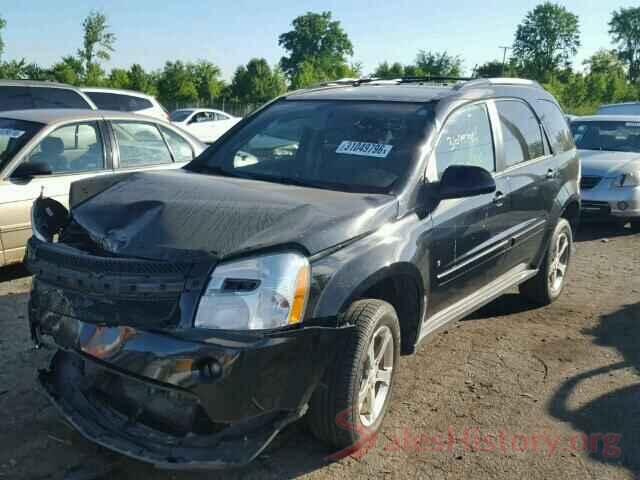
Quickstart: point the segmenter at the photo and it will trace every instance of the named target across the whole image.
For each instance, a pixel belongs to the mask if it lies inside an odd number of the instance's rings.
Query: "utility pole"
[[[501,46],[498,48],[503,49],[503,54],[502,71],[502,75],[504,78],[506,65],[507,55],[508,51],[512,49],[512,47],[506,46]]]

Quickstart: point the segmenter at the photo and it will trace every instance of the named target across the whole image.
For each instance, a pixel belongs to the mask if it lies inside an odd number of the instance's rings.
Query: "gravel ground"
[[[37,390],[34,378],[36,368],[46,365],[50,352],[32,350],[25,316],[30,280],[22,268],[0,268],[0,478],[131,479],[291,478],[301,476],[320,478],[387,477],[533,479],[640,479],[640,236],[614,226],[586,226],[579,235],[568,284],[563,297],[552,306],[538,310],[520,300],[513,292],[435,337],[414,356],[402,358],[392,406],[380,436],[365,454],[329,463],[326,449],[311,437],[302,424],[291,425],[255,463],[246,469],[220,473],[179,473],[164,472],[110,453],[84,440],[65,423]]]

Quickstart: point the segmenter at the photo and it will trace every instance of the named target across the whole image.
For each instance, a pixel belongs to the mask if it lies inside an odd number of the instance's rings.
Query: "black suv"
[[[34,233],[25,258],[34,276],[29,321],[35,343],[54,341],[58,349],[48,370],[40,371],[39,381],[62,413],[86,437],[113,450],[167,468],[219,467],[244,464],[255,458],[284,426],[306,415],[312,432],[334,448],[345,448],[378,430],[389,404],[400,354],[411,354],[429,334],[465,316],[516,286],[527,299],[543,306],[554,301],[563,289],[572,250],[572,230],[580,214],[578,157],[565,118],[555,99],[532,81],[500,79],[435,84],[433,79],[340,82],[283,96],[241,122],[183,170],[91,178],[72,185],[69,213],[52,199],[38,198],[33,209]]]

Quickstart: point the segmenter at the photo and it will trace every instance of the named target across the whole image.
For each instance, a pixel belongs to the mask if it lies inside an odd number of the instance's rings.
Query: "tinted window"
[[[174,156],[174,160],[177,162],[184,162],[191,161],[194,157],[193,151],[190,144],[178,134],[172,130],[161,125],[160,128],[164,135]]]
[[[576,144],[579,149],[630,152],[640,153],[640,122],[602,121],[594,121],[592,122],[572,122],[571,128]]]
[[[179,111],[174,111],[170,116],[170,120],[173,122],[182,122],[186,120],[193,112],[192,110],[177,110]]]
[[[503,139],[503,145],[505,157],[505,168],[533,159],[537,158],[544,155],[544,147],[541,130],[538,121],[533,112],[527,105],[519,101],[501,101],[496,103],[500,120]]]
[[[214,121],[216,120],[216,114],[213,112],[199,112],[192,118],[190,122],[193,123],[198,123]]]
[[[229,118],[229,117],[223,114],[217,113],[215,113],[215,119],[218,120],[228,120]]]
[[[115,121],[111,123],[118,143],[120,158],[120,168],[135,167],[172,163],[172,158],[164,140],[156,126],[152,124],[140,122],[133,122]]]
[[[58,88],[36,87],[38,88],[31,87],[30,89],[34,104],[34,108],[39,109],[52,108],[71,109],[75,108],[82,109],[89,109],[92,107],[78,93],[72,90]]]
[[[29,89],[25,87],[15,86],[4,86],[0,88],[0,110],[3,111],[15,110],[32,109],[34,108],[32,99],[29,93]]]
[[[487,107],[483,105],[473,105],[459,109],[450,116],[445,125],[440,136],[436,150],[436,162],[439,178],[450,165],[469,165],[481,167],[491,172],[495,171],[494,145]]]
[[[558,106],[552,102],[540,99],[537,103],[538,109],[542,116],[541,120],[548,134],[554,153],[559,153],[573,149],[575,147],[566,118]]]
[[[96,122],[85,122],[61,127],[50,134],[41,141],[29,155],[28,162],[46,164],[53,173],[76,173],[94,171],[103,169],[105,163],[103,146],[99,129]]]
[[[0,118],[0,172],[6,166],[13,157],[43,126],[42,124],[10,119]]]
[[[432,106],[423,104],[402,103],[330,101],[282,101],[274,104],[256,116],[234,135],[228,138],[190,167],[192,170],[261,179],[283,183],[295,183],[337,190],[371,192],[388,192],[397,181],[406,177],[410,167],[420,153],[427,123],[432,121]]]
[[[93,100],[97,107],[104,110],[110,110],[132,112],[152,108],[153,104],[149,100],[135,96],[115,93],[99,92],[88,92],[89,97]]]
[[[622,104],[618,105],[603,106],[599,108],[597,114],[616,115],[640,115],[640,104]]]

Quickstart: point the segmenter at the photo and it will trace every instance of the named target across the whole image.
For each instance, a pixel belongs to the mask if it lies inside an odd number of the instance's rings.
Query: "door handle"
[[[548,179],[554,179],[556,176],[556,170],[551,168],[547,170],[546,177]]]
[[[500,207],[504,205],[504,200],[505,196],[504,195],[501,191],[497,191],[494,196],[493,201],[493,202],[496,206]]]

